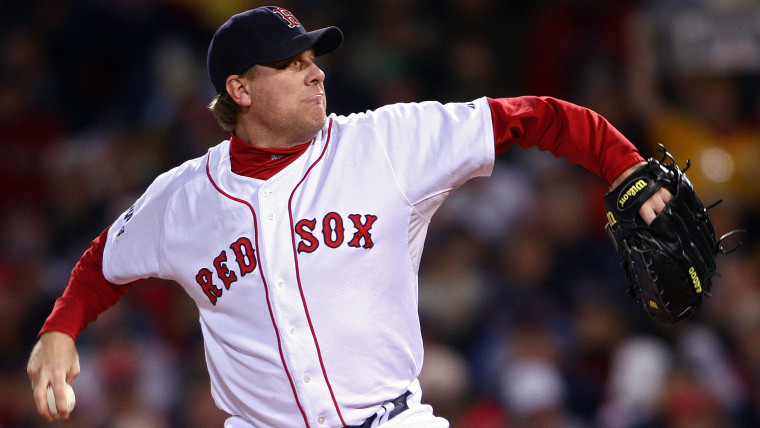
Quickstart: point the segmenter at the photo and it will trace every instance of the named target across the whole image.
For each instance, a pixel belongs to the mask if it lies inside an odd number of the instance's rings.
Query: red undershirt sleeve
[[[610,184],[623,172],[635,163],[644,160],[632,143],[600,115],[589,109],[564,101],[549,97],[524,96],[513,98],[488,99],[492,114],[496,155],[503,153],[513,144],[517,144],[524,148],[537,147],[541,150],[549,151],[556,156],[567,158],[570,162],[582,165],[587,169],[603,178]]]
[[[88,324],[96,319],[99,315],[118,301],[134,283],[121,284],[114,284],[107,281],[102,273],[102,265],[103,253],[109,228],[105,229],[92,243],[90,248],[83,255],[72,271],[69,282],[61,297],[56,300],[52,311],[40,331],[38,336],[48,331],[58,331],[68,334],[76,339],[80,333]]]

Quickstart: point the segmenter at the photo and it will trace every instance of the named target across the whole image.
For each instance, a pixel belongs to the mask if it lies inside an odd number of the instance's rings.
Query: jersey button
[[[311,381],[311,377],[308,373],[303,376],[303,379],[305,383],[309,383]]]
[[[326,420],[324,416],[319,416],[317,420],[318,424],[323,426]]]
[[[296,328],[294,326],[290,326],[288,330],[289,335],[294,335],[296,331]]]
[[[269,211],[267,214],[267,218],[270,220],[274,220],[275,216],[275,213],[273,211]]]
[[[278,279],[276,283],[277,286],[280,287],[284,287],[285,285],[285,281],[282,279]]]

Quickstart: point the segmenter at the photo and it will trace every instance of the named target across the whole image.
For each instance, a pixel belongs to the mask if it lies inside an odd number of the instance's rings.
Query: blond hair
[[[226,89],[224,89],[214,97],[208,106],[220,126],[226,131],[231,132],[235,129],[241,108],[232,98],[229,94]],[[255,67],[252,66],[244,72],[239,75],[249,79],[255,78]]]

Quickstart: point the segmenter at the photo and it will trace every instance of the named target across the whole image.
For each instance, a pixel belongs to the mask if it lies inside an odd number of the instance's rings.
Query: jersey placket
[[[307,313],[308,308],[301,294],[292,245],[292,233],[288,211],[288,199],[292,191],[292,186],[277,184],[286,181],[283,176],[269,181],[259,189],[257,200],[260,214],[260,246],[259,251],[265,268],[263,272],[268,283],[270,299],[282,345],[282,350],[300,402],[311,426],[321,426],[328,422],[332,424],[342,424],[336,412],[328,382],[324,377],[316,340],[313,334],[314,326],[310,324]]]

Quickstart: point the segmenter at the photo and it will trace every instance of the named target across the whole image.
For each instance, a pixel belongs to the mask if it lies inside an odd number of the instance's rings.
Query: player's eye
[[[272,67],[281,70],[291,69],[297,71],[299,71],[307,67],[311,63],[315,63],[315,58],[306,57],[306,58],[297,57],[292,59],[273,64]]]
[[[292,70],[299,70],[301,67],[301,61],[297,59],[293,59],[293,60],[284,61],[277,66],[276,68],[283,70],[289,69]]]

